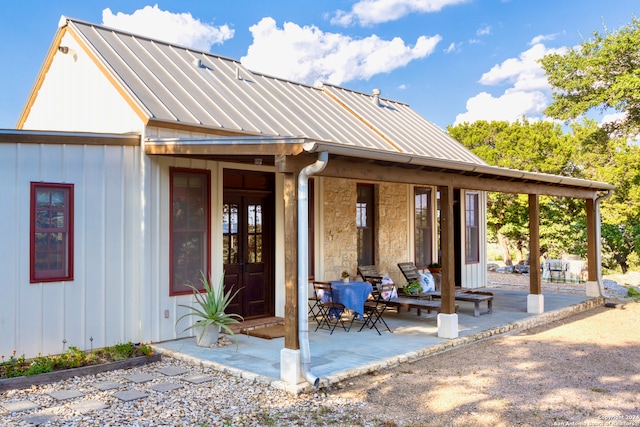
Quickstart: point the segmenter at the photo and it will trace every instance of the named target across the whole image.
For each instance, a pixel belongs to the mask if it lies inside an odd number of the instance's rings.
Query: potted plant
[[[194,297],[196,301],[195,306],[185,305],[180,304],[179,306],[192,310],[177,319],[176,324],[186,317],[193,316],[198,319],[194,324],[184,329],[184,331],[194,328],[199,332],[197,336],[197,346],[210,347],[218,342],[219,333],[221,328],[234,338],[237,347],[237,340],[234,333],[229,326],[244,320],[240,315],[232,313],[224,313],[228,306],[240,290],[239,289],[232,293],[232,288],[227,292],[224,291],[224,274],[218,287],[214,289],[204,272],[200,271],[202,276],[201,280],[204,286],[204,291],[200,291],[195,287],[189,284],[184,284],[192,289]]]
[[[408,282],[404,285],[403,290],[404,293],[408,295],[419,293],[422,291],[422,287],[420,283],[417,281],[411,281],[413,282]]]
[[[428,267],[429,271],[433,274],[434,273],[441,273],[441,264],[436,262],[429,264]]]
[[[349,271],[344,270],[341,274],[342,279],[345,284],[349,283],[349,280],[350,276],[348,272]]]

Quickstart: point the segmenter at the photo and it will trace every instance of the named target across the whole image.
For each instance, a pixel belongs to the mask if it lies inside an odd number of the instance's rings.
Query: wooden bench
[[[456,292],[454,297],[456,301],[466,301],[474,303],[474,316],[479,318],[480,312],[480,303],[486,300],[488,309],[486,313],[492,313],[492,305],[493,295],[489,294],[468,292]],[[441,298],[441,292],[429,292],[428,295],[432,298],[438,299]]]
[[[421,314],[421,310],[426,309],[429,314],[432,311],[441,312],[441,303],[431,300],[406,297],[398,297],[396,298],[392,298],[386,301],[387,306],[395,307],[400,308],[405,308],[409,310],[412,308],[418,309],[416,310],[419,317]],[[458,309],[458,305],[455,305],[456,313]]]

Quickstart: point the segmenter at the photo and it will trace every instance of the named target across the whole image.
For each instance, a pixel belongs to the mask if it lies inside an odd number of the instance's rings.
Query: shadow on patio
[[[541,325],[602,304],[602,299],[576,295],[544,293],[545,313],[535,315],[526,312],[528,292],[520,290],[485,288],[494,294],[493,313],[473,317],[473,303],[456,301],[459,306],[458,315],[459,337],[455,339],[438,338],[436,313],[417,315],[415,311],[398,313],[391,311],[384,315],[393,333],[386,331],[379,335],[373,328],[357,332],[361,324],[356,322],[348,333],[338,327],[331,336],[327,330],[314,331],[316,325],[314,321],[309,322],[309,337],[311,353],[311,372],[321,379],[320,388],[346,379],[418,359],[461,345],[502,333]],[[304,383],[292,387],[280,380],[280,353],[284,345],[284,337],[269,340],[238,334],[238,348],[235,344],[213,349],[197,347],[194,338],[186,338],[154,344],[154,348],[162,354],[265,383],[294,392],[311,391],[312,385]],[[486,302],[481,305],[481,313],[486,312]]]

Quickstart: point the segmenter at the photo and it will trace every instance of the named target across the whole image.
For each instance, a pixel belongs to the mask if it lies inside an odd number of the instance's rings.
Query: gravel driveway
[[[624,309],[599,307],[544,326],[475,343],[376,375],[353,379],[329,395],[365,404],[363,414],[373,425],[394,426],[550,426],[564,425],[619,426],[640,426],[640,303],[627,303]]]

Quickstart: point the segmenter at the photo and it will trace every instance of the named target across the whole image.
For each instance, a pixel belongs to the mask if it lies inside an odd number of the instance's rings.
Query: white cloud
[[[360,0],[352,6],[351,11],[347,12],[342,10],[337,10],[330,22],[335,25],[348,26],[357,24],[361,26],[367,26],[397,20],[412,13],[426,13],[437,12],[447,6],[454,5],[466,2],[470,0]]]
[[[490,35],[492,27],[489,25],[485,25],[476,31],[477,36],[481,36]]]
[[[295,23],[285,22],[282,28],[278,28],[273,18],[263,18],[260,22],[250,27],[253,37],[253,43],[248,49],[247,55],[241,58],[243,65],[252,70],[304,83],[312,84],[322,81],[334,84],[360,79],[366,80],[376,74],[389,72],[405,65],[414,60],[426,57],[432,53],[441,38],[438,34],[432,37],[420,36],[413,47],[406,45],[402,39],[383,40],[374,35],[359,40],[342,34],[324,32],[314,26],[301,27]]]
[[[460,124],[466,122],[474,122],[479,120],[494,121],[506,121],[513,122],[520,119],[524,116],[539,115],[543,111],[547,104],[547,97],[543,92],[537,91],[527,92],[514,91],[506,92],[498,97],[494,97],[487,92],[483,92],[467,100],[466,106],[467,112],[457,115],[454,125]]]
[[[501,95],[494,96],[484,91],[469,99],[466,105],[467,111],[457,116],[455,124],[480,120],[500,120],[515,121],[525,116],[529,118],[540,117],[550,100],[551,88],[548,83],[543,69],[537,61],[545,55],[560,50],[547,48],[539,41],[545,39],[540,36],[533,39],[531,48],[523,52],[516,58],[510,58],[494,66],[481,76],[479,83],[489,86],[507,86]]]
[[[102,20],[104,25],[158,40],[209,52],[213,44],[220,44],[233,37],[235,31],[226,25],[216,26],[205,23],[195,18],[189,13],[174,13],[159,9],[157,5],[151,6],[146,6],[133,12],[131,15],[120,12],[114,15],[109,8],[103,10]]]
[[[550,41],[555,39],[560,33],[554,33],[556,34],[540,35],[539,35],[535,37],[531,40],[529,44],[533,45],[544,42],[545,41]]]
[[[458,52],[460,51],[461,43],[457,43],[453,42],[443,51],[446,53]]]

